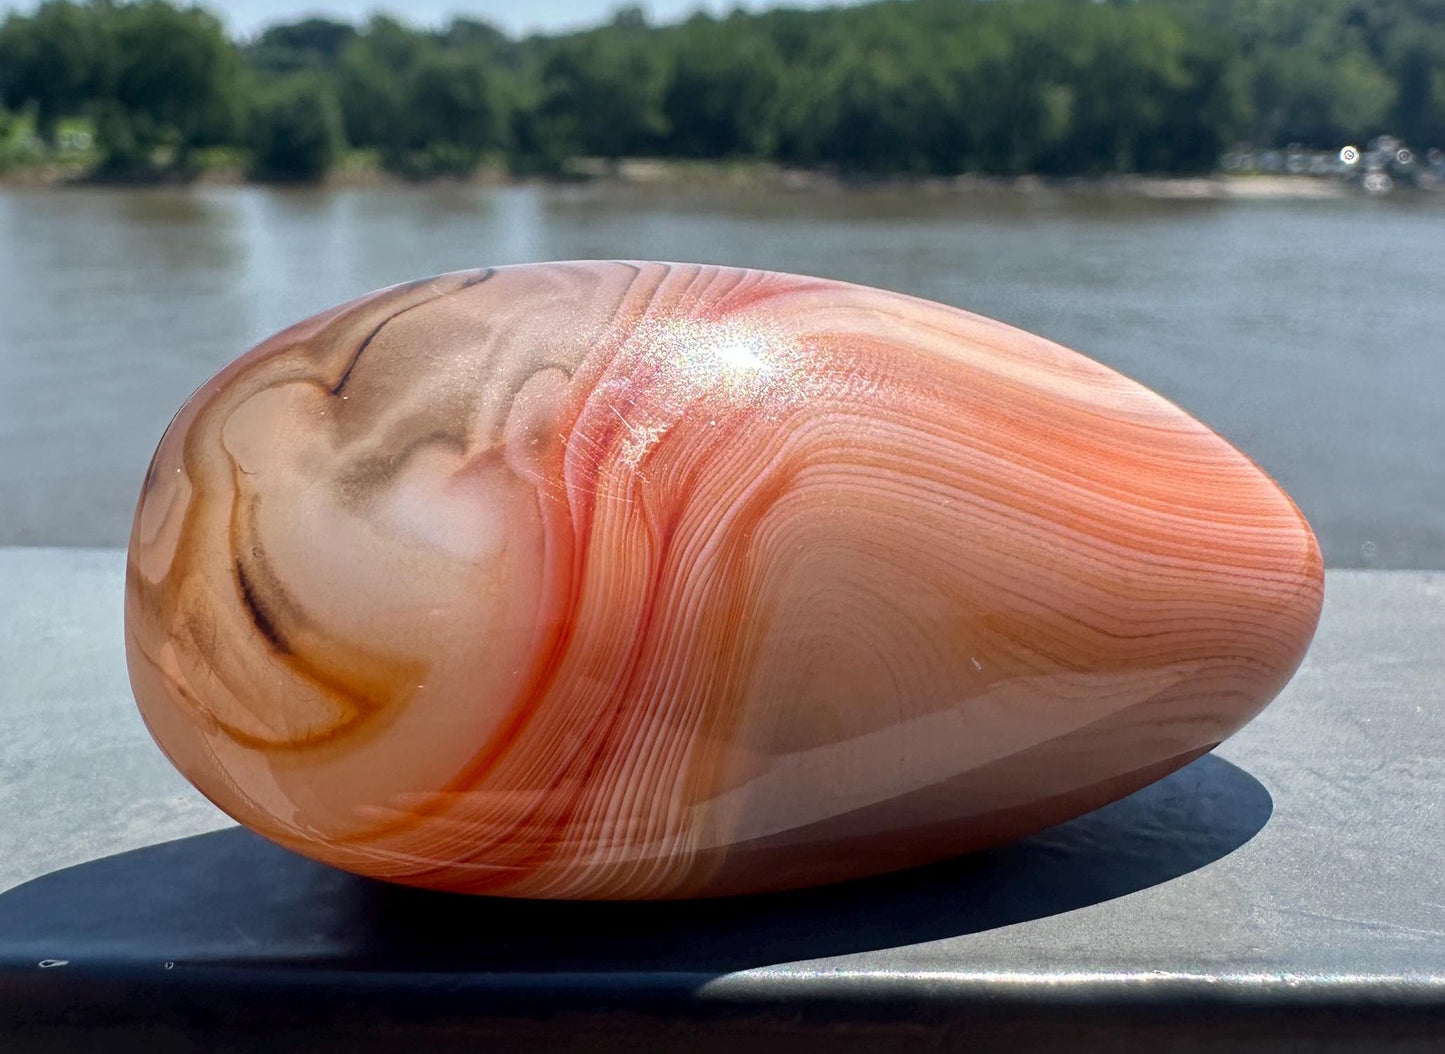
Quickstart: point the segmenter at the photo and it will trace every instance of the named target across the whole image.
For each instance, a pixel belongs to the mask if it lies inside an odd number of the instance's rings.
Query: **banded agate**
[[[1264,707],[1301,662],[1321,608],[1322,564],[1312,532],[1289,498],[1241,453],[1163,398],[1087,358],[1001,323],[910,297],[814,278],[714,267],[584,261],[450,274],[384,290],[319,315],[269,339],[220,372],[184,405],[160,443],[141,496],[129,553],[125,623],[132,684],[148,728],[177,767],[225,812],[283,846],[364,875],[446,890],[543,898],[668,898],[774,890],[888,871],[1009,840],[1126,795],[1207,751]]]

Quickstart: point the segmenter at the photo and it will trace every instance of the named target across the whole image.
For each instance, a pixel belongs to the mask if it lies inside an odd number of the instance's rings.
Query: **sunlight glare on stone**
[[[762,356],[761,342],[742,339],[733,339],[717,347],[714,352],[726,368],[737,371],[750,371],[767,370],[769,366]]]

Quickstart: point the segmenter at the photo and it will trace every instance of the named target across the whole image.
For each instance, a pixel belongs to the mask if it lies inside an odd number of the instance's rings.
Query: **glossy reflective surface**
[[[184,773],[225,810],[277,842],[350,870],[414,884],[519,897],[652,898],[776,889],[890,870],[1012,838],[1122,796],[1208,750],[1272,699],[1300,661],[1318,618],[1323,576],[1313,534],[1287,497],[1235,449],[1163,399],[1090,360],[1008,326],[926,301],[819,279],[709,267],[587,262],[465,272],[389,289],[315,317],[261,344],[200,390],[172,423],[153,462],[132,535],[126,611],[132,681],[151,732]]]

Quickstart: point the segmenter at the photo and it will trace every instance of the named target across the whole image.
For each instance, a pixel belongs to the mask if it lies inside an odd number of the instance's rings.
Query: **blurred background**
[[[1445,4],[1438,0],[917,0],[729,9],[670,0],[617,10],[605,0],[426,0],[398,17],[344,0],[301,15],[282,1],[0,3],[0,545],[123,545],[150,452],[180,401],[221,365],[279,327],[379,286],[450,269],[558,258],[631,257],[726,263],[837,277],[941,300],[1039,332],[1118,368],[1178,402],[1248,452],[1292,493],[1315,525],[1330,566],[1445,567]]]

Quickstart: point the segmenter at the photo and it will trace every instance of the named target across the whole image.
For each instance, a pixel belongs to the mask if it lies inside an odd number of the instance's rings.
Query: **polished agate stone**
[[[265,837],[319,860],[381,879],[448,890],[542,898],[668,898],[774,890],[885,872],[1013,839],[1128,794],[1207,751],[1259,712],[1298,667],[1316,625],[1322,594],[1321,554],[1291,500],[1240,452],[1163,398],[1088,358],[996,321],[906,296],[815,278],[706,266],[584,261],[450,274],[380,291],[290,327],[230,364],[186,402],[162,439],[143,488],[129,553],[125,626],[132,683],[147,725],[171,761],[218,806]]]

